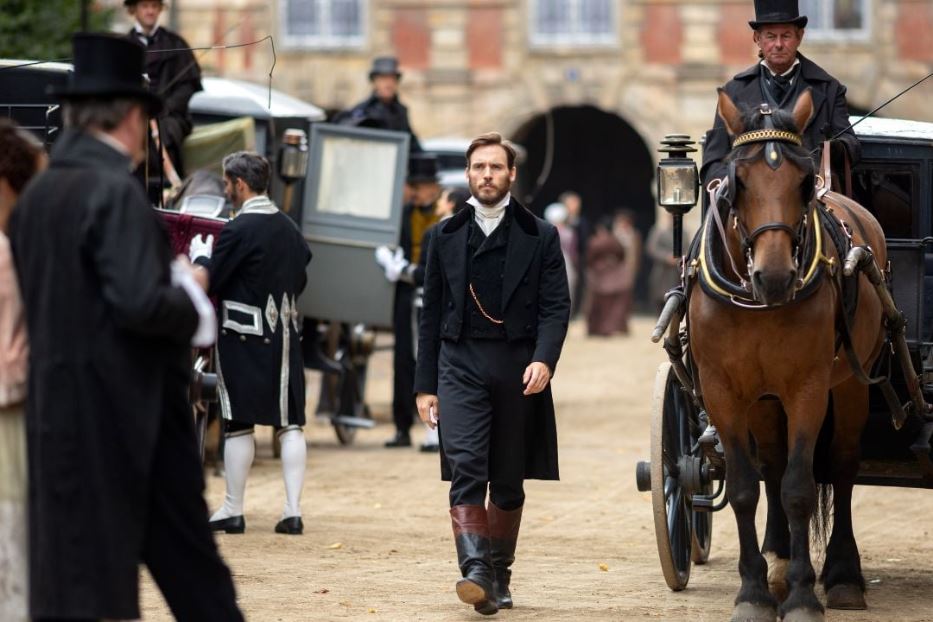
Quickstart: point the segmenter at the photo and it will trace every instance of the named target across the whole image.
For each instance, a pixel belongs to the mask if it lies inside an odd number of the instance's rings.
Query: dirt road
[[[633,337],[604,340],[585,338],[582,325],[574,324],[554,383],[559,427],[561,482],[530,482],[512,583],[516,609],[502,612],[495,618],[513,620],[620,620],[727,621],[738,585],[735,521],[729,508],[715,515],[712,552],[708,565],[694,568],[688,589],[676,594],[666,588],[658,564],[649,495],[635,491],[634,464],[649,454],[649,419],[653,378],[664,353],[648,341],[649,319],[636,320]],[[247,534],[219,537],[220,548],[234,573],[242,609],[251,621],[410,620],[478,620],[482,617],[457,601],[452,587],[458,576],[447,510],[446,485],[439,481],[437,455],[381,448],[392,429],[386,424],[360,434],[352,447],[339,447],[329,426],[309,425],[309,467],[303,501],[305,536],[288,538],[271,532],[284,504],[279,462],[272,460],[269,435],[262,436],[246,495]],[[855,527],[868,586],[868,612],[828,612],[827,621],[933,621],[933,492],[860,486],[855,493]],[[387,352],[376,354],[368,391],[371,405],[382,420],[387,420],[391,387]],[[145,620],[172,619],[159,594],[147,577],[143,597]],[[213,510],[222,502],[223,480],[209,477],[208,501]]]

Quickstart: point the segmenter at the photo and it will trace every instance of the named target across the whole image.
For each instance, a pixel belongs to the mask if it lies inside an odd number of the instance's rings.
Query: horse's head
[[[800,135],[813,115],[813,104],[809,89],[799,96],[791,113],[762,106],[758,109],[743,113],[721,88],[719,94],[718,113],[733,140],[733,149],[727,159],[734,226],[747,261],[748,275],[754,300],[766,305],[779,305],[793,300],[798,285],[799,251],[805,233],[808,204],[812,199],[814,183],[813,163],[806,150],[802,148]]]

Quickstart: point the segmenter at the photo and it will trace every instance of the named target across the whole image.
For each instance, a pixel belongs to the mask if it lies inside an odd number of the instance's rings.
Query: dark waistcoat
[[[495,320],[504,320],[502,294],[508,242],[508,235],[511,219],[504,216],[499,226],[487,237],[476,222],[471,220],[468,242],[467,283],[468,290],[466,294],[467,306],[462,334],[465,338],[506,340],[507,336],[505,325],[492,322],[484,315],[483,310]],[[476,298],[468,291],[471,284]]]

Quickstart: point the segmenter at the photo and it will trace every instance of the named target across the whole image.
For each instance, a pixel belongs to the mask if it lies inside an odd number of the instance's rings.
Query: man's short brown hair
[[[506,153],[507,157],[507,163],[509,170],[515,167],[516,151],[513,145],[502,137],[498,132],[489,132],[476,137],[471,143],[466,152],[467,164],[470,165],[471,157],[474,151],[481,147],[495,145],[502,147]]]

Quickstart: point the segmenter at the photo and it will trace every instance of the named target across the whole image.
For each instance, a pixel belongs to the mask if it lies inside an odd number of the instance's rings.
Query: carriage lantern
[[[283,204],[285,211],[291,210],[293,184],[306,176],[309,160],[308,141],[306,131],[299,129],[288,129],[283,134],[282,143],[279,154],[279,174],[286,186]]]
[[[697,151],[689,136],[684,134],[670,134],[661,141],[662,146],[658,151],[668,155],[659,161],[657,173],[657,194],[660,205],[674,217],[674,257],[682,256],[682,217],[694,207],[698,200],[699,184],[697,167],[693,160],[686,154]]]

